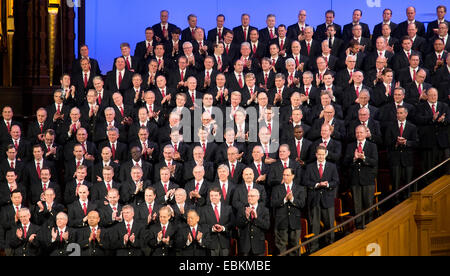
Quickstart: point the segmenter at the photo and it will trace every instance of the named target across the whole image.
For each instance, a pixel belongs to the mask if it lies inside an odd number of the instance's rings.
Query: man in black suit
[[[72,75],[76,75],[82,71],[81,65],[80,63],[82,59],[88,59],[92,71],[94,75],[99,76],[101,75],[101,71],[97,60],[90,57],[89,56],[89,49],[87,45],[82,45],[80,48],[80,54],[77,59],[74,60],[72,64],[72,68],[71,73]]]
[[[68,249],[69,244],[74,243],[76,238],[76,230],[68,224],[68,218],[67,214],[63,212],[59,212],[56,216],[56,226],[50,229],[41,228],[42,241],[44,241],[45,255],[56,256],[68,256],[71,251],[72,250]]]
[[[303,184],[307,189],[307,203],[310,213],[310,219],[312,226],[312,232],[317,236],[320,232],[320,222],[322,221],[324,225],[324,231],[331,229],[333,226],[335,217],[334,208],[334,202],[339,183],[339,177],[336,166],[334,163],[325,160],[327,153],[327,148],[319,145],[316,149],[315,154],[317,161],[312,163],[307,166],[305,175],[303,179]],[[327,245],[334,241],[334,231],[325,237]],[[319,242],[318,240],[311,244],[311,251],[314,252],[319,248]]]
[[[427,28],[426,37],[428,40],[432,39],[435,34],[438,33],[439,29],[439,24],[444,22],[448,24],[450,23],[450,22],[445,19],[445,17],[447,10],[446,6],[442,5],[440,5],[436,7],[436,10],[437,20],[433,21],[428,23]]]
[[[274,43],[278,45],[280,50],[279,55],[283,57],[286,57],[290,52],[292,40],[286,36],[287,32],[286,27],[284,24],[280,24],[277,28],[277,37],[274,38],[269,41],[269,45]]]
[[[362,29],[362,37],[369,38],[370,38],[370,31],[368,25],[365,23],[360,22],[360,20],[362,16],[362,12],[360,9],[356,9],[353,11],[352,18],[352,22],[343,26],[343,35],[342,37],[344,41],[349,41],[353,35],[352,34],[352,27],[358,24],[361,25]]]
[[[416,25],[414,24],[409,24],[407,28],[407,32],[409,37],[410,37],[413,42],[412,49],[417,51],[421,53],[424,58],[427,53],[428,53],[431,47],[430,46],[427,41],[424,37],[418,35],[417,32],[418,30]]]
[[[96,146],[93,142],[89,141],[88,140],[88,134],[86,129],[82,127],[82,128],[78,129],[76,133],[75,138],[74,140],[67,143],[64,148],[64,152],[65,160],[67,161],[72,159],[73,155],[72,155],[75,145],[79,144],[80,145],[82,146],[84,159],[85,158],[90,161],[94,161],[97,156],[97,150]]]
[[[105,256],[109,253],[108,251],[109,241],[107,232],[104,228],[99,225],[100,219],[100,214],[96,211],[92,211],[88,213],[87,219],[89,227],[81,229],[77,233],[76,238],[76,242],[80,245],[81,249],[81,256]]]
[[[90,191],[91,199],[91,200],[97,203],[97,205],[101,206],[105,201],[107,195],[110,190],[114,188],[115,189],[119,190],[120,188],[120,183],[112,179],[115,175],[114,168],[111,166],[105,166],[103,167],[102,168],[101,177],[101,181],[96,182],[91,188],[91,193]]]
[[[239,232],[238,242],[240,255],[249,256],[260,256],[264,254],[265,250],[265,233],[269,230],[270,224],[269,209],[259,203],[260,194],[258,189],[251,189],[248,194],[247,204],[243,206],[238,211],[236,222]]]
[[[393,52],[387,50],[387,46],[388,46],[386,39],[382,36],[380,36],[372,43],[376,46],[373,52],[365,56],[364,63],[365,63],[363,67],[366,72],[371,71],[369,70],[377,68],[376,63],[376,62],[379,57],[383,57],[386,58],[386,66],[390,66],[391,65],[394,54]]]
[[[450,82],[450,55],[447,55],[446,62],[447,64],[448,65],[437,70],[432,79],[433,86],[438,89],[440,95],[446,95],[450,94],[449,92]],[[445,102],[449,103],[449,100],[445,101]]]
[[[99,110],[103,110],[107,107],[110,106],[112,99],[112,92],[108,90],[106,90],[104,86],[105,84],[102,77],[98,75],[93,79],[93,84],[95,89],[97,93],[97,103],[99,106]],[[103,116],[103,114],[100,115]]]
[[[147,234],[148,238],[147,236],[145,243],[149,245],[152,249],[152,256],[175,256],[175,251],[176,241],[178,226],[173,222],[169,220],[172,214],[172,210],[167,206],[163,206],[159,211],[159,223],[156,223],[151,226]]]
[[[399,39],[408,34],[407,29],[409,24],[414,24],[416,25],[418,30],[417,34],[422,37],[426,36],[424,24],[423,23],[416,20],[415,21],[416,11],[415,7],[411,6],[406,9],[406,12],[407,20],[403,21],[404,22],[399,23],[393,35]]]
[[[242,173],[245,167],[246,167],[243,163],[238,161],[239,156],[240,156],[238,148],[234,146],[230,147],[228,147],[227,152],[227,158],[226,162],[222,163],[229,167],[230,173],[228,180],[229,178],[229,180],[238,185],[242,180]]]
[[[377,112],[378,114],[378,108],[375,107],[369,104],[370,100],[370,92],[367,90],[362,89],[359,93],[359,94],[354,104],[351,105],[347,111],[347,114],[345,118],[345,123],[347,127],[351,121],[358,119],[358,112],[361,108],[365,107],[369,109],[371,114],[373,118],[378,117]]]
[[[3,180],[5,179],[6,173],[8,170],[13,169],[15,172],[17,176],[17,181],[19,182],[23,182],[24,171],[23,169],[26,163],[23,161],[19,160],[16,158],[17,154],[17,151],[13,144],[11,144],[6,147],[6,158],[2,158],[2,160],[0,164],[0,179]]]
[[[294,181],[297,185],[301,183],[301,172],[300,174],[301,169],[300,165],[295,160],[290,158],[291,153],[288,144],[284,144],[279,146],[279,160],[278,160],[270,166],[270,171],[268,177],[268,185],[272,188],[281,183],[282,177],[283,169],[288,167],[293,169],[295,176]]]
[[[0,122],[0,144],[3,144],[11,138],[10,132],[13,125],[19,125],[22,129],[22,125],[18,122],[14,120],[13,119],[14,113],[13,115],[13,110],[11,106],[4,106],[2,110],[2,119]]]
[[[432,74],[436,72],[440,68],[445,67],[446,63],[445,63],[448,53],[445,49],[445,44],[443,39],[439,38],[435,38],[431,41],[433,41],[433,48],[431,52],[425,57],[424,62],[424,67],[428,69]]]
[[[352,84],[345,89],[343,93],[344,93],[343,106],[344,111],[348,111],[349,107],[354,104],[359,96],[360,92],[364,91],[362,90],[367,90],[370,94],[372,93],[372,89],[367,86],[363,84],[364,79],[364,75],[362,71],[355,71],[352,75]]]
[[[422,155],[422,159],[423,171],[426,172],[445,159],[449,157],[449,147],[448,130],[449,120],[446,114],[449,114],[448,105],[445,103],[438,101],[438,91],[434,88],[430,88],[427,92],[427,101],[418,105],[415,116],[415,120],[418,126],[419,137]],[[447,167],[445,172],[448,172]]]
[[[258,33],[259,38],[259,42],[261,42],[267,45],[270,41],[277,37],[276,28],[275,29],[276,21],[276,16],[273,14],[268,14],[266,17],[266,23],[267,27],[259,30]]]
[[[233,41],[233,43],[235,43],[239,45],[243,42],[247,41],[248,43],[250,40],[249,35],[250,31],[257,28],[254,27],[250,25],[250,15],[245,13],[241,15],[241,25],[234,28],[233,29],[234,36]]]
[[[182,31],[181,34],[181,42],[183,43],[187,41],[191,42],[194,38],[194,33],[198,26],[197,25],[197,16],[194,14],[189,14],[187,18],[188,24],[189,26]]]
[[[52,121],[47,119],[47,111],[43,108],[39,108],[36,112],[36,120],[31,123],[28,127],[27,132],[27,136],[28,142],[29,140],[32,145],[39,143],[41,143],[44,139],[44,133],[45,133],[47,129],[54,129],[54,126]]]
[[[92,175],[93,162],[92,161],[85,158],[85,154],[82,145],[78,144],[76,144],[73,149],[72,157],[67,161],[65,163],[65,170],[64,179],[65,183],[71,182],[74,179],[76,170],[78,167],[82,165],[86,166],[88,171],[87,175],[90,176]]]
[[[401,183],[409,183],[412,181],[414,168],[414,152],[419,144],[419,140],[416,126],[408,120],[407,121],[408,109],[404,106],[397,108],[397,122],[391,122],[386,129],[385,138],[385,142],[388,152],[389,167],[390,167],[393,186],[393,192],[396,192],[400,187],[401,180],[403,175],[405,180]],[[407,192],[408,198],[411,191],[415,191],[416,185],[410,187],[408,194]]]
[[[42,200],[38,201],[34,208],[33,221],[40,226],[45,229],[49,229],[56,226],[56,218],[57,214],[65,209],[65,206],[56,202],[55,201],[55,191],[51,188],[47,188],[43,194]]]
[[[352,76],[356,69],[356,64],[357,60],[356,56],[352,55],[348,55],[345,59],[345,68],[339,71],[336,76],[335,80],[335,84],[339,84],[338,86],[342,88],[342,90],[344,90],[351,86],[351,85],[353,81]]]
[[[216,27],[208,31],[207,35],[207,39],[210,43],[210,45],[223,41],[223,35],[225,30],[229,30],[228,28],[224,27],[225,20],[225,16],[223,14],[219,14],[216,18]]]
[[[143,177],[144,175],[142,167],[138,166],[139,165],[134,165],[131,169],[130,175],[130,179],[123,181],[120,186],[120,197],[121,203],[126,204],[132,204],[136,205],[136,204],[144,202],[144,192],[145,188],[152,185],[151,181]]]
[[[328,40],[328,46],[331,50],[331,55],[335,57],[339,57],[344,49],[344,42],[341,38],[337,36],[336,25],[328,25],[327,29],[326,30],[326,36],[324,40]],[[341,64],[336,64],[339,65]]]
[[[36,225],[30,221],[31,217],[31,211],[27,208],[22,208],[18,213],[18,217],[19,221],[15,227],[13,227],[6,239],[9,248],[11,248],[13,252],[12,256],[38,256],[41,251],[41,240],[40,227]]]
[[[88,200],[89,192],[88,187],[84,185],[80,185],[78,189],[78,193],[79,199],[68,206],[69,226],[75,228],[82,228],[87,227],[87,215],[90,211],[95,210],[99,207],[97,204],[90,200]]]
[[[143,254],[141,249],[144,244],[146,236],[145,231],[145,225],[139,222],[134,219],[134,209],[132,205],[125,205],[122,209],[122,214],[123,220],[111,229],[109,234],[110,236],[111,247],[116,250],[116,256],[142,256]]]
[[[154,31],[157,40],[158,38],[162,41],[166,41],[169,40],[173,31],[177,26],[168,22],[169,16],[169,12],[166,10],[161,10],[160,13],[160,22],[152,26],[152,28]]]
[[[334,23],[335,16],[335,12],[332,10],[327,10],[325,13],[325,23],[318,25],[316,29],[315,35],[315,39],[319,41],[323,41],[323,40],[328,38],[329,36],[327,32],[329,26],[334,26],[334,28],[335,34],[337,38],[341,38],[341,26],[338,24]]]
[[[404,101],[406,94],[405,89],[401,87],[396,87],[393,91],[393,97],[394,101],[386,104],[381,108],[379,110],[378,114],[378,118],[374,118],[379,121],[381,126],[382,131],[384,134],[384,130],[389,122],[395,122],[397,119],[397,113],[396,109],[400,106],[405,106],[408,110],[408,120],[413,120],[415,116],[415,107],[411,104]]]
[[[160,162],[155,165],[154,170],[154,174],[153,183],[160,181],[160,169],[164,167],[168,167],[170,171],[170,180],[176,183],[183,183],[182,178],[183,180],[183,164],[180,162],[174,160],[174,153],[175,151],[172,145],[168,144],[163,148],[163,154],[164,158],[160,160]]]
[[[76,86],[75,98],[75,102],[77,106],[81,106],[86,99],[86,95],[88,90],[94,88],[93,80],[96,75],[91,69],[90,62],[88,58],[82,58],[80,61],[82,71],[72,75],[72,83]]]
[[[27,199],[27,190],[25,186],[21,183],[17,181],[17,175],[14,169],[8,169],[5,173],[5,175],[1,184],[0,185],[0,208],[4,206],[12,204],[11,200],[11,196],[13,192],[13,191],[17,190],[21,193],[23,201],[27,202],[26,197]]]
[[[394,32],[397,26],[397,24],[391,21],[392,15],[392,10],[388,8],[387,8],[383,10],[383,14],[382,15],[383,21],[380,23],[374,26],[374,28],[372,34],[372,41],[374,45],[377,39],[377,38],[383,35],[382,32],[382,26],[386,24],[387,25],[389,25],[392,32]]]
[[[177,248],[181,248],[181,256],[207,256],[208,251],[206,250],[207,236],[209,231],[206,225],[199,225],[200,218],[198,212],[195,210],[188,210],[187,213],[187,222],[180,225],[177,234],[176,240]]]
[[[323,124],[327,124],[332,126],[333,130],[331,136],[335,140],[340,141],[344,140],[346,135],[345,122],[335,117],[335,112],[333,105],[326,105],[323,110],[323,117],[315,120],[308,134],[308,139],[314,141],[321,137],[321,129]]]
[[[192,160],[186,161],[184,162],[183,167],[184,172],[183,173],[183,177],[184,183],[188,183],[190,181],[194,179],[193,171],[194,167],[199,166],[203,166],[205,171],[205,179],[209,182],[213,182],[215,178],[214,161],[212,162],[205,160],[205,154],[201,146],[195,146],[192,150]],[[218,163],[220,162],[215,161]]]
[[[106,90],[113,91],[120,91],[123,95],[132,85],[132,73],[126,68],[125,57],[118,57],[115,61],[115,69],[107,73],[105,84]]]
[[[142,70],[145,71],[147,66],[146,66],[149,62],[152,55],[153,57],[154,52],[153,50],[157,43],[157,40],[155,36],[154,38],[154,31],[151,27],[147,27],[145,30],[145,40],[137,43],[135,48],[134,55],[139,61],[142,65]]]
[[[24,207],[23,203],[24,203],[22,195],[20,190],[16,189],[11,192],[10,199],[11,203],[1,208],[0,217],[1,215],[1,227],[3,231],[3,235],[1,239],[4,241],[5,237],[9,235],[15,228],[17,224],[18,220],[18,213],[21,208]],[[11,256],[13,252],[12,251],[10,246],[7,243],[5,247],[5,252],[7,256]]]
[[[200,224],[206,224],[209,230],[209,243],[207,247],[210,251],[210,256],[228,256],[230,252],[230,243],[231,233],[234,226],[234,218],[231,206],[221,202],[221,197],[220,188],[214,187],[209,192],[210,203],[201,208],[199,212],[200,214]]]
[[[87,167],[83,165],[79,165],[76,169],[75,175],[73,180],[65,184],[64,198],[64,202],[66,206],[72,203],[78,199],[78,190],[80,185],[86,185],[90,191],[92,187],[92,183],[84,179],[87,177]]]
[[[127,126],[120,121],[117,121],[121,118],[116,119],[116,110],[112,107],[107,107],[104,111],[105,119],[101,119],[97,122],[93,140],[97,145],[108,140],[107,133],[108,129],[117,128],[119,131],[119,140],[123,143],[127,143]]]
[[[216,180],[212,183],[209,190],[210,190],[214,187],[218,188],[220,190],[221,196],[221,200],[223,203],[231,206],[232,205],[232,201],[236,188],[236,184],[232,182],[228,179],[229,173],[229,167],[224,164],[222,164],[218,166],[217,172],[217,176]],[[236,209],[232,211],[235,213]]]
[[[122,221],[121,213],[122,209],[122,205],[119,202],[120,195],[119,194],[119,190],[115,188],[111,188],[107,193],[107,195],[105,198],[105,202],[99,202],[98,207],[98,211],[100,215],[100,226],[105,228],[110,229]]]
[[[290,158],[297,161],[300,165],[302,169],[306,169],[306,164],[309,163],[310,154],[312,143],[311,141],[305,138],[305,133],[304,126],[300,125],[296,125],[292,130],[289,136],[293,135],[293,137],[285,140],[284,143],[288,144],[291,152]]]
[[[100,143],[99,148],[110,147],[111,149],[112,156],[111,160],[116,163],[118,164],[122,164],[126,162],[128,158],[128,152],[127,145],[118,141],[119,135],[119,131],[118,129],[113,127],[107,130],[108,141],[103,141],[105,142]],[[97,159],[101,159],[100,153]]]
[[[297,172],[296,172],[291,168],[286,168],[282,170],[282,180],[273,188],[271,205],[274,209],[275,225],[274,224],[275,234],[275,244],[280,253],[298,245],[300,240],[301,230],[301,223],[300,219],[301,215],[301,209],[305,206],[306,200],[306,192],[305,187],[294,181]],[[290,254],[294,256],[298,255],[295,251]]]
[[[359,44],[360,52],[366,53],[372,51],[372,44],[370,38],[369,38],[362,36],[362,26],[359,24],[355,24],[352,28],[352,36],[347,39],[349,39],[345,44],[344,49],[349,48],[349,45],[352,40],[356,40]]]
[[[263,206],[265,206],[268,200],[267,194],[264,186],[254,182],[255,177],[252,169],[248,167],[243,170],[242,174],[243,182],[238,184],[236,188],[233,196],[232,205],[233,209],[239,212],[248,202],[248,192],[252,189],[258,189],[260,197],[258,202]]]
[[[376,144],[372,143],[366,139],[367,129],[365,126],[359,125],[355,130],[356,141],[348,145],[345,157],[344,162],[350,169],[351,179],[350,184],[352,191],[355,215],[369,208],[374,203],[375,181],[378,165],[378,152]],[[363,217],[356,219],[356,227],[360,229],[364,228],[364,225],[370,223],[372,219],[372,212],[370,211]]]
[[[392,60],[392,69],[396,72],[400,71],[401,69],[409,66],[411,64],[409,63],[410,57],[414,54],[418,54],[420,58],[421,56],[420,52],[413,50],[412,49],[413,42],[412,41],[408,36],[403,36],[400,42],[401,44],[401,49],[397,50]]]
[[[377,144],[377,146],[382,146],[383,142],[383,139],[379,122],[373,119],[374,118],[372,110],[366,107],[361,107],[357,112],[357,117],[353,120],[349,122],[348,126],[347,137],[347,141],[350,142],[355,141],[356,137],[355,136],[355,130],[358,125],[363,125],[367,127],[367,135],[366,139],[371,142]]]
[[[338,141],[332,138],[331,137],[332,129],[331,125],[327,124],[323,124],[321,128],[321,137],[314,142],[313,141],[312,149],[316,149],[319,145],[323,145],[327,150],[326,160],[336,164],[340,161],[341,156],[342,152],[342,144]],[[315,150],[311,150],[310,162],[316,162],[316,155],[314,151]]]
[[[131,56],[130,50],[131,50],[129,43],[125,42],[120,44],[121,54],[122,54],[120,57],[124,58],[125,62],[125,68],[132,73],[142,73],[142,69],[144,71],[146,66],[143,65],[141,60],[137,57],[135,56]],[[116,60],[114,60],[112,72],[113,71],[117,70],[116,65]]]
[[[26,162],[30,160],[32,151],[30,142],[29,141],[22,137],[22,131],[20,126],[18,125],[12,125],[11,127],[10,138],[7,138],[4,142],[4,147],[3,152],[6,152],[7,145],[11,144],[15,146],[17,154],[17,159]]]
[[[145,190],[144,195],[144,199],[145,201],[141,203],[136,206],[136,217],[135,215],[136,220],[148,226],[150,226],[155,223],[157,222],[157,218],[159,211],[159,210],[162,206],[159,204],[155,202],[156,197],[156,193],[155,188],[151,187],[147,187]]]
[[[41,179],[41,172],[44,168],[48,168],[50,171],[52,181],[56,180],[57,173],[53,162],[43,159],[43,151],[41,145],[33,145],[33,159],[27,163],[24,167],[23,178],[23,182],[29,189],[32,184],[37,182],[40,183]]]
[[[416,106],[421,102],[426,101],[426,96],[425,92],[432,87],[432,84],[425,81],[427,77],[427,73],[424,68],[420,68],[417,72],[415,81],[414,81],[405,86],[406,94],[405,101],[412,104]],[[444,95],[439,95],[438,99],[441,101],[447,102],[449,98]]]
[[[428,70],[420,66],[420,55],[418,54],[411,54],[411,56],[409,60],[409,66],[407,67],[402,68],[397,71],[397,75],[396,78],[400,83],[401,87],[406,87],[410,84],[416,81],[416,76],[419,70],[421,69],[425,70],[426,74],[425,76],[429,76],[431,74],[429,74]],[[428,77],[425,82],[430,82]]]
[[[187,194],[189,195],[189,202],[197,208],[204,206],[206,203],[207,193],[211,185],[209,182],[204,179],[205,174],[205,170],[203,166],[198,165],[193,168],[193,173],[194,179],[193,179],[186,183],[185,189]]]
[[[304,35],[305,39],[300,42],[301,46],[301,54],[309,58],[309,60],[313,60],[320,55],[321,55],[321,41],[316,41],[318,40],[313,39],[314,30],[312,26],[309,26],[305,28]]]

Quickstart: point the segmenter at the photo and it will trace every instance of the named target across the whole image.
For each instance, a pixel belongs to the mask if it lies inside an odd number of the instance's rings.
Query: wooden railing
[[[369,255],[392,256],[418,256],[441,255],[450,255],[450,176],[443,176],[419,192],[413,193],[411,198],[403,202],[382,216],[372,222],[363,230],[359,230],[351,234],[331,245],[313,254],[315,256],[325,256],[329,255],[338,256],[361,255],[365,256]]]

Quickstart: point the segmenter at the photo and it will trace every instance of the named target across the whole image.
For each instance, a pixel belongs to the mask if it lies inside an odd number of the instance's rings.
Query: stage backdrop
[[[264,28],[267,14],[272,13],[276,15],[276,21],[277,25],[282,23],[288,26],[297,22],[298,11],[304,8],[307,12],[307,23],[315,27],[324,22],[324,13],[328,8],[336,11],[336,23],[344,25],[350,22],[353,9],[358,8],[363,11],[362,22],[368,23],[372,33],[374,26],[382,20],[382,12],[384,8],[391,8],[393,12],[393,21],[397,23],[406,20],[406,8],[411,5],[416,7],[417,13],[416,19],[423,22],[431,21],[436,19],[436,7],[446,1],[430,0],[425,1],[351,0],[298,1],[286,0],[265,1],[257,0],[197,0],[175,1],[133,0],[97,0],[93,1],[86,1],[86,43],[90,49],[90,55],[98,59],[103,74],[111,70],[114,58],[120,55],[120,43],[128,42],[131,46],[133,52],[137,42],[144,40],[144,34],[145,28],[159,22],[159,11],[165,9],[169,11],[169,22],[174,23],[183,30],[187,25],[187,15],[192,13],[198,16],[198,26],[203,27],[207,31],[215,27],[215,19],[217,14],[221,13],[226,16],[225,26],[231,28],[240,25],[240,17],[243,12],[251,15],[251,25],[260,28]]]

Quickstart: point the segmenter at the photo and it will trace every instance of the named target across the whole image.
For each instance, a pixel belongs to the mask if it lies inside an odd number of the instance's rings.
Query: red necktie
[[[40,162],[38,162],[36,166],[37,173],[39,178],[41,178],[41,173]]]
[[[284,44],[284,40],[282,39],[280,43],[280,49],[283,50]]]
[[[87,152],[86,148],[85,143],[80,144],[82,145],[83,151],[85,154]]]
[[[43,123],[40,123],[40,128],[42,134],[43,132]]]
[[[308,96],[309,96],[309,88],[305,88],[305,95]]]
[[[400,127],[399,131],[400,133],[400,137],[404,136],[403,135],[404,128],[403,127],[403,122],[400,123]]]
[[[57,106],[57,113],[60,113],[61,112],[60,105],[59,103]]]
[[[168,190],[167,184],[164,184],[164,189],[166,194]]]
[[[81,185],[81,183],[77,181],[77,184],[76,189],[78,189]]]
[[[130,224],[127,223],[127,233],[129,237],[131,235],[131,231]],[[165,229],[164,232],[162,233],[165,233]]]
[[[119,72],[118,82],[119,86],[118,88],[120,88],[122,80],[122,75],[120,71]]]
[[[222,39],[222,34],[220,29],[218,29],[218,33],[219,41],[223,40]]]
[[[319,175],[321,179],[323,175],[323,166],[320,162],[319,167]]]
[[[127,69],[130,70],[131,70],[131,66],[129,60],[128,56],[127,58],[126,56],[126,61]]]
[[[44,183],[43,182],[43,187],[42,188],[43,192],[45,192],[47,188],[47,185]]]
[[[251,189],[251,185],[248,185],[247,188],[247,192],[249,193]]]
[[[78,161],[76,167],[77,168],[81,165],[81,161]]]
[[[250,95],[253,96],[253,88],[250,88]]]
[[[227,193],[226,188],[224,183],[222,186],[222,192],[224,200],[226,200]]]
[[[251,206],[252,210],[250,214],[251,219],[255,219],[255,210],[253,206],[252,207]]]
[[[149,204],[148,209],[149,215],[152,215],[152,211],[153,212],[151,204]]]
[[[268,75],[266,72],[265,75],[264,81],[266,86],[267,86],[268,76]]]
[[[178,149],[177,144],[174,144],[174,148],[175,152],[178,152]]]
[[[94,227],[91,228],[91,229],[93,236],[93,240],[97,239],[96,238],[96,232]]]
[[[295,58],[296,65],[296,69],[299,65],[299,60],[297,56]]]
[[[418,86],[418,90],[420,96],[422,93],[421,85],[419,83]]]
[[[162,89],[161,92],[163,98],[167,97],[166,96],[165,93],[165,89]]]
[[[209,80],[210,78],[210,76],[209,71],[206,71],[206,79]]]
[[[235,170],[235,165],[234,164],[230,164],[232,165],[231,176],[233,178]]]
[[[270,133],[272,132],[271,123],[268,123],[268,129]]]
[[[410,59],[411,53],[409,51],[407,55],[408,57],[408,61]]]
[[[256,49],[256,44],[253,44],[253,54],[257,54],[256,53],[257,47]]]
[[[196,192],[200,191],[199,190],[199,185],[201,185],[197,182],[195,189]]]
[[[328,57],[324,57],[324,58],[326,62],[326,66],[328,67]]]
[[[291,192],[290,185],[287,185],[287,194],[289,194]]]
[[[359,87],[356,87],[355,91],[356,93],[356,97],[359,97]]]
[[[436,104],[432,104],[432,108],[433,116],[434,116],[436,112],[435,105]]]
[[[379,52],[379,56],[381,57],[382,56],[382,52]]]
[[[10,133],[10,130],[11,126],[9,122],[7,122],[7,125],[8,133]]]
[[[196,232],[194,226],[192,229],[193,238],[195,241],[196,237]]]
[[[363,152],[362,146],[362,142],[359,142],[358,148],[358,152],[361,153]]]
[[[87,214],[87,208],[86,203],[83,203],[83,210],[85,217]]]
[[[276,62],[276,61],[273,57],[272,62],[272,66],[275,66]]]
[[[297,144],[297,155],[300,160],[301,150],[300,141],[298,141]]]
[[[162,31],[164,38],[166,35],[166,30],[167,32],[165,25],[163,25],[162,30]]]
[[[247,41],[247,29],[245,26],[243,30],[244,34],[244,41]]]
[[[323,141],[323,142],[325,146],[326,148],[327,146],[327,141]]]
[[[162,62],[160,58],[158,58],[158,68],[160,66],[161,62]]]
[[[229,54],[229,45],[226,45],[226,53]]]
[[[122,117],[124,116],[124,110],[122,106],[121,105],[120,110]]]
[[[294,85],[293,80],[293,73],[290,73],[289,77],[290,83],[291,81],[291,86],[293,86]]]
[[[267,159],[269,156],[269,152],[267,144],[264,148],[265,148],[265,153]]]
[[[283,162],[283,167],[286,168],[287,168],[287,163],[285,162]]]
[[[220,219],[220,217],[217,205],[216,204],[214,210],[217,222],[219,223]]]
[[[27,235],[27,227],[25,224],[23,227],[23,238],[26,239]]]
[[[16,139],[14,142],[14,145],[16,149],[17,152],[18,150],[19,145]]]
[[[310,53],[310,49],[311,47],[309,41],[307,44],[307,50],[308,56]]]
[[[260,176],[261,174],[261,166],[259,163],[257,166],[258,175]]]
[[[180,73],[180,80],[183,81],[184,79],[184,73],[183,69]]]
[[[413,81],[417,80],[416,79],[416,71],[417,70],[413,69]]]
[[[217,61],[218,64],[221,64],[222,63],[221,58],[222,57],[218,56]]]
[[[205,143],[202,143],[202,147],[205,154],[206,154],[206,147]]]
[[[111,190],[111,186],[110,183],[107,183],[107,191],[109,192]]]
[[[98,105],[102,105],[101,104],[102,99],[100,93],[97,99]]]
[[[438,54],[438,59],[440,62],[441,58],[441,54]]]
[[[14,169],[14,161],[12,161],[10,165],[11,169]]]
[[[84,86],[86,89],[88,82],[87,75],[85,72],[84,77]]]
[[[352,79],[352,73],[354,72],[350,71],[349,76],[350,74],[350,79]]]
[[[274,30],[270,29],[270,39],[273,39],[274,37],[273,31]]]
[[[52,146],[48,145],[47,150],[49,153],[51,151],[51,147]]]
[[[199,48],[202,48],[202,41],[200,41],[199,44]]]
[[[242,78],[240,73],[239,75],[239,80],[238,81],[240,88],[243,88],[243,83]]]
[[[63,242],[63,231],[60,231],[60,242]]]
[[[115,156],[116,150],[115,144],[112,144],[112,149],[111,147],[112,155],[112,159],[115,160]]]
[[[192,28],[191,30],[191,34],[193,38],[194,37],[195,31],[196,28]]]

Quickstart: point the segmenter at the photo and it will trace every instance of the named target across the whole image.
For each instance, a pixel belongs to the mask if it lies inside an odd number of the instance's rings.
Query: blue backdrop
[[[316,26],[324,22],[324,13],[328,8],[336,11],[336,23],[343,25],[350,22],[353,9],[358,8],[363,11],[362,22],[368,23],[372,32],[374,25],[382,21],[382,12],[384,8],[391,8],[393,12],[393,21],[399,23],[406,19],[406,8],[411,5],[416,7],[417,13],[416,19],[423,22],[431,21],[436,19],[436,7],[446,1],[430,0],[425,1],[413,0],[402,1],[372,0],[340,0],[306,1],[278,0],[273,1],[253,0],[197,0],[175,1],[133,0],[97,0],[93,1],[86,1],[86,43],[90,49],[90,55],[98,60],[103,74],[112,69],[112,62],[120,53],[120,43],[125,42],[130,43],[133,52],[137,42],[144,40],[144,32],[145,28],[159,22],[159,11],[165,9],[169,11],[169,22],[173,23],[182,29],[187,27],[187,15],[191,13],[196,14],[198,18],[198,25],[208,30],[214,28],[216,15],[222,12],[226,17],[225,26],[231,28],[240,25],[240,15],[245,12],[251,15],[251,25],[260,28],[264,28],[267,13],[275,13],[277,25],[282,23],[288,26],[297,22],[298,11],[304,8],[307,12],[307,24]]]

